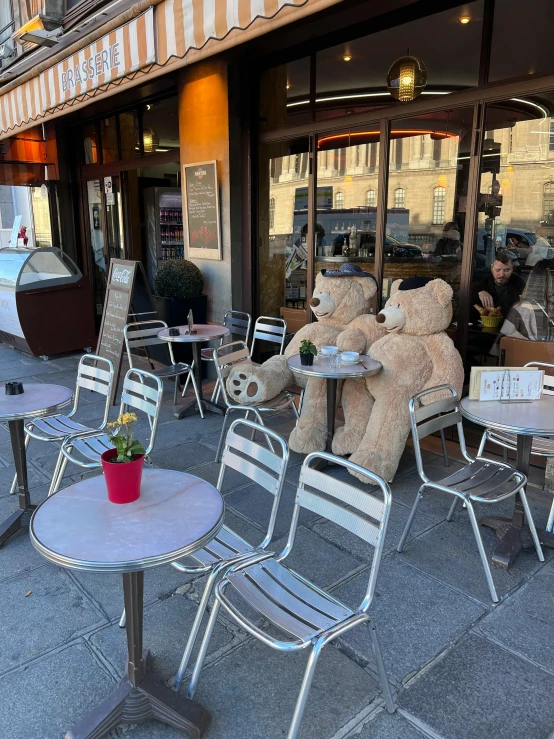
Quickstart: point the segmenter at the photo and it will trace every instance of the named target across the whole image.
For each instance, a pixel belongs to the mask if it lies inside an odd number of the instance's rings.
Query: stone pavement
[[[385,713],[366,629],[353,630],[341,643],[324,651],[317,670],[301,734],[302,739],[422,739],[548,739],[554,729],[554,559],[546,549],[547,562],[540,565],[532,551],[523,552],[510,572],[494,569],[493,576],[502,601],[493,608],[465,512],[459,511],[451,524],[444,520],[450,502],[432,493],[424,500],[404,554],[394,551],[418,486],[413,453],[408,447],[393,485],[392,514],[372,611],[399,707],[395,716]],[[18,534],[0,552],[0,739],[59,739],[72,724],[106,695],[121,675],[125,654],[125,634],[117,625],[122,607],[120,577],[65,571],[46,562],[30,545],[27,534]],[[307,654],[283,655],[254,642],[223,617],[216,628],[196,698],[214,715],[205,739],[281,739],[286,735]],[[313,515],[303,515],[290,565],[353,606],[360,602],[367,584],[370,562],[367,545]],[[171,685],[203,585],[167,566],[145,573],[145,646],[153,651],[156,666]],[[189,472],[216,483],[218,469],[213,461],[221,419],[213,415],[174,421],[171,389],[168,384],[153,463]],[[74,385],[78,356],[59,357],[44,363],[0,345],[0,381],[14,379]],[[259,542],[266,510],[255,486],[238,475],[230,475],[224,490],[228,520],[243,536]],[[31,442],[29,449],[30,494],[35,504],[44,498],[57,452],[49,445]],[[0,427],[0,514],[3,520],[17,504],[8,493],[14,470],[7,428]],[[276,547],[283,542],[289,523],[302,456],[292,454],[275,533]],[[119,727],[111,739],[176,739],[183,734],[155,722],[136,727]],[[101,405],[85,395],[81,418],[90,422],[100,420]],[[289,434],[293,419],[284,415],[273,426],[280,433]],[[442,459],[426,452],[426,460],[439,477],[442,472]],[[81,477],[76,468],[69,466],[64,484]],[[496,539],[484,529],[485,546],[490,554]],[[544,525],[548,510],[535,506],[537,521]]]

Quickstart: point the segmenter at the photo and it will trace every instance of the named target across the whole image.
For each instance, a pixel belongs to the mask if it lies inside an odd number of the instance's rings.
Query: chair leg
[[[458,503],[460,499],[456,496],[454,496],[454,499],[448,513],[446,517],[446,521],[451,522],[458,505]]]
[[[539,561],[543,562],[545,561],[544,556],[533,518],[529,507],[525,491],[524,491],[523,487],[519,492],[522,502],[527,520],[535,546]]]
[[[492,600],[495,604],[499,601],[487,557],[485,552],[479,527],[471,501],[466,499],[466,505],[470,519],[479,552],[485,573]]]
[[[126,626],[126,613],[125,608],[123,611],[118,625],[119,625],[120,628],[125,628]]]
[[[317,640],[310,653],[306,668],[292,719],[286,739],[297,739],[304,712],[318,659],[323,648],[323,640]]]
[[[174,687],[174,691],[179,691],[183,679],[198,635],[201,625],[219,570],[215,568],[209,574],[203,594],[197,610],[196,614],[180,664],[175,680]]]
[[[292,408],[296,421],[298,421],[300,416],[300,414],[295,402],[293,400],[292,404]]]
[[[478,450],[477,455],[479,457],[483,456],[485,446],[487,438],[487,432],[485,431],[484,430]]]
[[[211,402],[217,402],[217,400],[219,396],[219,386],[220,382],[218,377],[217,379],[213,389],[211,398]]]
[[[257,409],[252,409],[254,413],[257,418],[259,423],[261,426],[265,426],[263,419],[260,413]],[[275,451],[272,443],[270,438],[266,433],[265,435],[266,441],[271,452],[275,454]],[[252,438],[253,440],[253,435]]]
[[[187,378],[184,385],[182,392],[182,397],[184,397],[187,390],[191,375],[194,370],[195,365],[194,360],[193,360],[190,366],[192,371],[187,374]]]
[[[173,404],[176,405],[177,403],[177,399],[179,384],[179,377],[177,374],[175,377],[174,395],[173,400]]]
[[[204,412],[203,408],[198,391],[195,377],[192,370],[188,373],[191,379],[199,410],[202,419],[204,419]]]
[[[505,446],[503,449],[503,459],[504,463],[508,464],[508,450]]]
[[[223,448],[224,438],[227,422],[228,415],[230,409],[226,409],[226,411],[223,420],[222,427],[219,440],[217,449],[216,454],[215,462],[218,463],[220,462],[222,449]]]
[[[57,492],[60,486],[67,466],[68,460],[60,451],[61,461],[59,458],[57,465],[48,494],[48,498],[49,497]]]
[[[368,627],[370,634],[374,656],[377,664],[380,682],[388,713],[394,713],[396,709],[392,695],[380,647],[375,625],[368,621]]]
[[[187,698],[192,699],[196,690],[211,638],[217,619],[220,607],[220,602],[216,599],[213,606],[208,623],[197,659],[195,665],[191,680],[187,692]]]
[[[421,487],[418,492],[408,519],[400,540],[397,547],[397,552],[401,553],[403,550],[417,511],[417,509],[423,496],[422,489]]]
[[[300,396],[300,398],[298,410],[299,415],[301,414],[302,410],[305,392],[305,388],[302,388]]]
[[[17,483],[17,474],[15,474],[12,483],[10,490],[10,495],[12,495],[16,494],[18,486]],[[27,450],[30,440],[31,437],[27,434],[25,436],[25,449]]]
[[[546,529],[547,532],[552,533],[554,526],[554,498],[553,500],[550,511],[547,524]]]
[[[444,429],[441,429],[440,431],[442,450],[443,454],[444,464],[445,467],[449,467],[449,460],[448,453],[445,436],[444,431]]]

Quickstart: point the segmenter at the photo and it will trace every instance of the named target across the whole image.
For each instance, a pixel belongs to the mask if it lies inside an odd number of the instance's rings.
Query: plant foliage
[[[145,449],[141,443],[133,437],[133,425],[137,420],[136,413],[129,413],[120,414],[117,420],[108,424],[108,426],[113,432],[109,439],[114,445],[118,453],[116,459],[111,461],[122,463],[133,461],[135,456],[145,453]]]
[[[154,289],[157,296],[169,298],[191,298],[201,296],[203,289],[203,276],[201,270],[193,263],[184,259],[176,259],[164,262],[158,267],[154,279]]]
[[[317,355],[317,349],[315,345],[309,339],[305,339],[301,341],[299,352],[302,354],[311,354],[315,356]]]

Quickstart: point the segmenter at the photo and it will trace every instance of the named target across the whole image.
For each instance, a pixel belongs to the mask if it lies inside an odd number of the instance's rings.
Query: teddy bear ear
[[[394,281],[393,280],[390,291],[390,295],[394,294],[399,289],[401,282],[402,284],[402,279],[398,279]]]
[[[375,279],[366,277],[362,278],[354,278],[355,282],[356,282],[362,287],[362,291],[364,299],[367,300],[371,299],[377,292],[377,285]]]
[[[429,283],[433,290],[435,294],[440,305],[444,307],[450,303],[452,299],[453,295],[453,290],[451,286],[442,279],[434,279]]]

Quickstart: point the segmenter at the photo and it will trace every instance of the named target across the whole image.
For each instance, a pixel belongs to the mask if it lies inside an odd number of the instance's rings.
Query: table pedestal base
[[[5,521],[0,524],[0,548],[2,548],[9,538],[23,528],[28,528],[32,513],[36,506],[30,504],[26,457],[24,420],[13,420],[8,423],[17,478],[17,486],[19,509],[10,515]]]
[[[148,674],[140,684],[135,686],[127,679],[123,680],[109,696],[66,734],[65,739],[100,739],[117,726],[123,724],[139,724],[154,719],[187,732],[190,739],[200,739],[209,724],[210,715],[203,707],[168,688],[163,682]]]
[[[0,548],[2,548],[9,538],[19,531],[21,529],[28,529],[31,516],[34,510],[38,506],[34,505],[30,505],[27,509],[19,509],[10,515],[5,521],[0,524]]]
[[[177,409],[174,413],[174,417],[179,420],[186,417],[199,414],[198,404],[194,398],[189,404]],[[203,398],[202,401],[201,400],[204,413],[209,412],[224,416],[225,414],[225,408],[222,406],[209,400]]]
[[[493,554],[492,561],[496,566],[508,569],[518,554],[523,549],[534,548],[534,544],[528,524],[516,526],[511,518],[499,517],[488,517],[480,519],[479,524],[492,529],[500,541]],[[554,535],[537,527],[537,532],[541,545],[550,548],[554,548]]]
[[[334,434],[336,417],[336,410],[337,392],[338,380],[334,378],[326,378],[327,408],[327,432],[325,452],[332,454],[332,442]],[[312,465],[312,468],[321,471],[325,469],[330,464],[326,460],[320,459]]]

